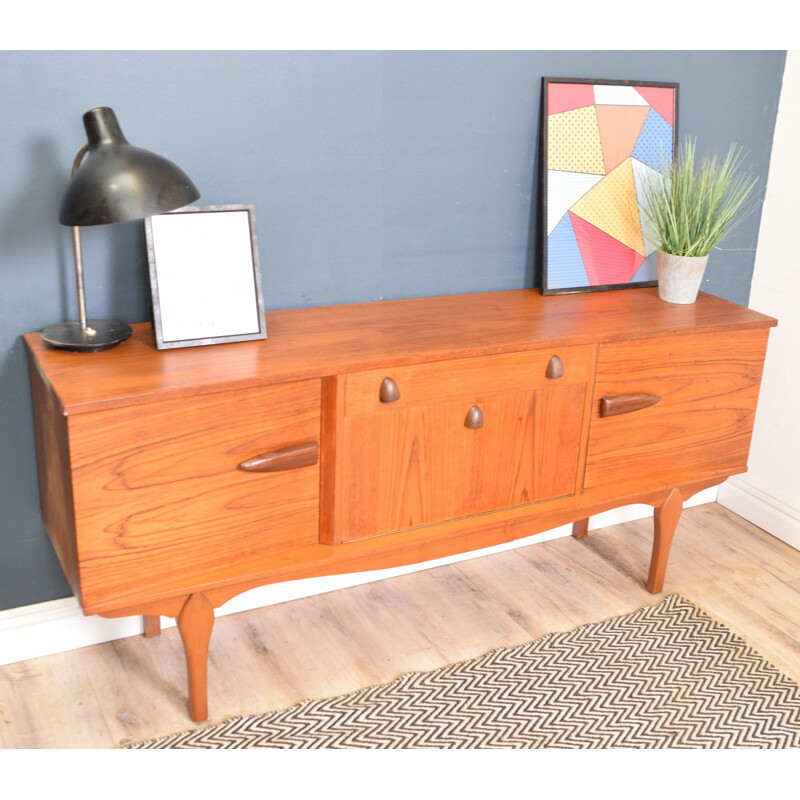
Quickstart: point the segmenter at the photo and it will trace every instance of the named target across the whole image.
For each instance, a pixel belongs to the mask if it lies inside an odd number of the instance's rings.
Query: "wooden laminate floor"
[[[560,539],[256,610],[220,617],[214,626],[209,663],[209,724],[235,715],[284,708],[304,699],[332,696],[397,677],[404,672],[429,669],[607,617],[622,614],[662,598],[644,590],[652,538],[652,520],[642,520],[591,532],[585,540]],[[182,647],[176,627],[155,638],[134,637],[0,667],[0,746],[7,748],[109,748],[194,727],[186,713],[186,680]],[[678,592],[727,624],[788,675],[800,682],[800,553],[714,503],[684,511],[673,545],[664,593]]]

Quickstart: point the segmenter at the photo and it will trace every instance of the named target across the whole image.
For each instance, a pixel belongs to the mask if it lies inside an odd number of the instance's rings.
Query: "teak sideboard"
[[[589,516],[624,504],[645,503],[655,507],[653,553],[646,587],[661,592],[670,546],[684,499],[745,470],[769,330],[776,320],[702,292],[693,306],[660,302],[655,287],[546,297],[533,289],[276,311],[267,314],[268,340],[157,351],[150,324],[137,324],[131,339],[112,350],[87,355],[46,348],[38,334],[27,334],[44,521],[66,575],[87,616],[144,615],[147,631],[158,632],[160,616],[176,617],[186,651],[191,719],[207,718],[206,665],[215,608],[247,589],[280,581],[410,564],[491,546],[571,523],[575,537],[585,536]]]

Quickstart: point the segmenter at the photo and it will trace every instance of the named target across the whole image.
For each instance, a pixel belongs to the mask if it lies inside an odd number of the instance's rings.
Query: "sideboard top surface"
[[[267,340],[157,351],[150,323],[135,323],[133,337],[112,350],[89,354],[55,350],[46,346],[37,332],[23,337],[41,373],[53,389],[66,413],[73,414],[117,406],[149,402],[171,396],[312,378],[367,369],[458,358],[466,358],[559,345],[597,343],[691,333],[772,327],[777,320],[702,292],[694,305],[673,305],[658,300],[656,287],[546,297],[531,289],[268,311]]]

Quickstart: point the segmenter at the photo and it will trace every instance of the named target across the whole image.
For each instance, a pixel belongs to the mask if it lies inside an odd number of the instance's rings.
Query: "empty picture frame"
[[[214,206],[188,206],[168,213],[145,218],[145,227],[153,307],[153,317],[157,350],[263,339],[267,336],[262,293],[254,205],[218,205]]]
[[[673,158],[677,142],[678,83],[555,78],[543,78],[542,96],[543,116],[540,169],[542,206],[542,292],[546,295],[657,285],[657,246],[643,235],[638,198],[644,181],[661,176],[665,160]]]

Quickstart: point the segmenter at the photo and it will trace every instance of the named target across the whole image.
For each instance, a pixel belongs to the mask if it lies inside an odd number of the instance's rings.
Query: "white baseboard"
[[[800,503],[782,495],[746,474],[731,477],[719,487],[718,502],[725,507],[800,551]]]
[[[84,617],[76,598],[70,597],[0,612],[0,666],[143,633],[141,617],[107,619],[96,616]],[[251,590],[234,598],[216,611],[217,616],[249,610],[451,563],[565,537],[571,534],[570,524],[543,533],[497,546],[413,565],[374,571],[321,577],[275,584]],[[588,527],[592,530],[652,516],[653,508],[647,505],[629,505],[591,517]],[[697,494],[683,505],[689,507],[715,501],[717,497],[717,486]],[[162,627],[167,628],[176,625],[173,619],[162,618]]]

